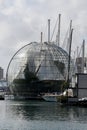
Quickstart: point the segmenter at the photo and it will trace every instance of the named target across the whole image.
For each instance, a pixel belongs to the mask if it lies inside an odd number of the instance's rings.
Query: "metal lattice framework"
[[[47,42],[41,43],[33,42],[31,43],[26,45],[21,48],[14,54],[9,63],[7,70],[7,77],[8,85],[12,84],[14,79],[25,79],[25,74],[24,74],[26,66],[28,67],[29,72],[34,74],[34,75],[38,77],[38,79],[42,81],[43,80],[65,80],[67,78],[68,58],[68,53],[65,51],[60,47],[56,46],[57,45],[53,43],[49,43],[49,45]],[[73,65],[71,60],[71,62],[70,72],[72,75],[72,71]]]

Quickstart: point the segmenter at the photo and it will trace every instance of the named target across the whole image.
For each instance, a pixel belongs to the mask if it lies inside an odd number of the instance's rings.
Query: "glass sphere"
[[[19,49],[14,55],[9,63],[7,71],[7,78],[8,84],[10,87],[10,88],[13,93],[16,92],[16,93],[19,92],[21,93],[27,90],[28,90],[29,92],[31,87],[33,90],[33,85],[34,83],[34,87],[36,82],[40,83],[41,81],[45,82],[48,81],[52,81],[52,83],[56,81],[62,81],[67,79],[68,71],[68,53],[60,47],[53,43],[46,43],[48,42],[41,43],[33,42],[31,43],[26,45]],[[72,62],[71,60],[70,69],[70,73],[72,73]],[[47,86],[50,86],[50,82],[48,82],[49,85]]]

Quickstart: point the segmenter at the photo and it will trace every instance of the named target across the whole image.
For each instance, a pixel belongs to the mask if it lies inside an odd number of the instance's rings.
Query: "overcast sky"
[[[43,37],[44,41],[47,40],[47,21],[49,17],[51,20],[51,30],[53,30],[55,23],[59,13],[61,13],[61,45],[64,38],[71,19],[73,20],[73,26],[74,30],[73,35],[73,44],[72,48],[74,49],[78,46],[77,45],[80,47],[82,43],[82,40],[85,39],[87,45],[87,0],[0,0],[0,66],[4,68],[6,72],[6,70],[7,66],[11,58],[18,49],[26,44],[31,42],[34,41],[40,41],[40,33],[41,31],[44,32],[44,36]]]

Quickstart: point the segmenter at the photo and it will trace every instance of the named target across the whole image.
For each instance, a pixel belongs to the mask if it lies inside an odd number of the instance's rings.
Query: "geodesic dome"
[[[40,80],[63,80],[67,77],[68,65],[68,55],[66,51],[65,51],[60,47],[59,47],[52,43],[49,44],[45,42],[46,43],[39,43],[33,42],[31,43],[26,45],[17,51],[13,57],[12,58],[9,64],[7,72],[7,76],[8,82],[9,84],[13,82],[14,79],[25,79],[25,75],[24,73],[27,66],[28,72],[29,72],[35,75]],[[71,64],[71,69],[72,67],[72,62]]]
[[[7,73],[7,78],[8,84],[10,87],[11,91],[20,91],[25,91],[26,87],[24,86],[27,86],[28,91],[30,91],[29,86],[32,88],[34,88],[31,86],[34,86],[32,84],[36,82],[45,81],[62,81],[66,79],[67,78],[68,70],[68,56],[67,52],[60,47],[57,46],[53,43],[46,43],[48,42],[41,43],[33,42],[31,43],[26,45],[19,49],[14,55],[10,61],[8,66]],[[70,69],[70,74],[72,74],[72,62],[71,60]],[[51,86],[52,85],[48,83],[47,86]],[[35,84],[34,84],[35,87],[37,85]],[[18,89],[19,87],[19,90]]]

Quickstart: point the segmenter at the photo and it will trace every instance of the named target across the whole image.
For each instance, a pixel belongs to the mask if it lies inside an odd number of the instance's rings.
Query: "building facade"
[[[2,67],[0,67],[0,80],[3,79],[3,71],[4,71]]]

